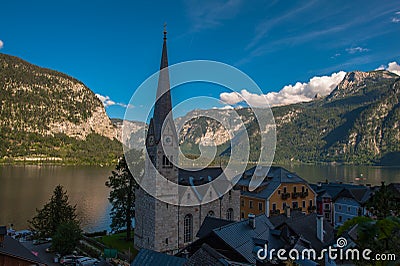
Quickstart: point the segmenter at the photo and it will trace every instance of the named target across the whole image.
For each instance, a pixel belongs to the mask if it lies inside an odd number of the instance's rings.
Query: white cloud
[[[400,65],[398,64],[396,63],[398,62],[390,62],[388,65],[388,66],[387,70],[400,76]]]
[[[222,93],[220,95],[220,100],[228,104],[236,104],[240,102],[245,102],[254,107],[264,107],[266,102],[271,106],[286,105],[301,102],[307,102],[314,99],[315,95],[326,96],[335,88],[340,81],[342,81],[346,73],[344,71],[340,71],[329,76],[315,77],[311,78],[307,83],[298,82],[294,85],[288,85],[284,87],[278,92],[272,92],[265,94],[257,94],[249,92],[244,89],[240,92]]]
[[[230,110],[234,109],[234,107],[230,105],[226,105],[222,107],[213,107],[212,109],[226,110]]]
[[[396,16],[394,17],[392,17],[391,22],[395,23],[399,23],[400,21],[400,11],[396,12],[395,13]]]
[[[134,106],[130,104],[118,103],[112,100],[111,100],[109,96],[104,96],[99,94],[95,94],[98,99],[103,103],[104,107],[107,107],[117,105],[126,108],[133,108]]]
[[[1,39],[0,41],[0,49],[2,49],[4,45],[4,43]]]
[[[375,69],[376,70],[386,70],[393,73],[399,75],[400,77],[400,66],[397,62],[393,61],[395,62],[390,62],[387,66],[383,65],[382,65]]]
[[[347,48],[346,51],[350,54],[365,52],[369,51],[369,49],[361,47],[350,47],[352,48]]]

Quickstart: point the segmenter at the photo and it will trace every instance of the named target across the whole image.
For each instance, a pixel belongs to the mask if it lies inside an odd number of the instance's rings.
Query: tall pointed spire
[[[166,24],[164,24],[164,33],[162,53],[157,91],[157,100],[155,104],[154,111],[154,130],[156,141],[160,141],[162,126],[165,120],[172,109],[171,97],[170,92],[170,86],[168,66],[167,47],[167,37]],[[172,112],[171,114],[171,120],[172,118]]]
[[[167,46],[166,42],[167,40],[167,36],[166,23],[164,23],[164,33],[162,55],[160,67],[160,70],[164,68],[168,67],[168,61],[167,50]]]

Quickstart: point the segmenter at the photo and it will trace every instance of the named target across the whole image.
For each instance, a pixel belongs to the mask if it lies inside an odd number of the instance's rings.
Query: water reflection
[[[89,167],[43,166],[23,165],[19,166],[0,166],[0,224],[8,224],[13,223],[17,229],[27,228],[27,220],[32,218],[35,214],[35,209],[40,208],[49,200],[56,185],[61,184],[67,190],[71,204],[77,204],[77,210],[84,229],[88,231],[104,230],[109,228],[110,221],[109,216],[110,206],[107,199],[109,190],[104,184],[108,177],[112,169],[111,168]]]
[[[40,208],[49,200],[56,185],[61,184],[67,189],[72,204],[77,204],[78,213],[84,229],[88,231],[109,230],[110,221],[109,214],[111,206],[108,202],[109,189],[104,184],[111,172],[112,168],[90,167],[44,166],[20,165],[22,166],[0,166],[0,225],[13,223],[17,229],[27,228],[27,220],[33,217],[36,208]],[[286,165],[285,168],[298,174],[309,182],[330,181],[338,181],[377,185],[383,180],[387,183],[400,182],[400,168],[390,168],[359,166],[301,165]],[[361,176],[367,180],[355,180]]]
[[[380,185],[382,180],[387,184],[396,182],[400,182],[400,167],[386,167],[364,166],[333,165],[286,165],[285,168],[296,173],[308,181],[314,183],[322,181],[323,182],[327,180],[330,182],[335,182],[333,181],[360,184],[365,184]]]

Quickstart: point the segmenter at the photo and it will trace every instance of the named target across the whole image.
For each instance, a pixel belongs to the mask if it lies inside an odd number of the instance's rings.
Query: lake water
[[[27,220],[32,218],[36,212],[36,208],[42,208],[45,203],[49,200],[55,187],[59,184],[63,185],[69,194],[70,203],[77,204],[77,211],[82,223],[84,230],[91,231],[95,231],[109,229],[110,219],[108,215],[111,207],[108,201],[109,189],[104,185],[111,172],[112,168],[72,166],[51,166],[19,165],[17,166],[0,166],[0,225],[8,225],[13,223],[16,229],[23,229],[27,227]]]
[[[27,220],[32,218],[35,214],[35,209],[40,208],[49,200],[55,187],[60,183],[67,190],[72,204],[77,204],[77,208],[84,230],[89,231],[109,230],[110,221],[109,214],[111,207],[108,200],[109,189],[104,185],[113,168],[70,166],[46,166],[22,165],[20,166],[0,166],[0,225],[14,224],[16,229],[23,229],[27,227]],[[286,165],[285,168],[296,173],[311,183],[328,180],[377,185],[383,180],[387,183],[400,182],[400,168],[389,168],[362,166],[296,165]],[[354,180],[361,176],[367,180]]]

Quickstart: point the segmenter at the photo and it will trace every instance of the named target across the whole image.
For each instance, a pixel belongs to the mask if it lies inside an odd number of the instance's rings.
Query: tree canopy
[[[119,161],[105,185],[111,189],[109,196],[109,201],[112,205],[111,213],[110,214],[112,219],[111,228],[114,230],[127,229],[126,240],[131,239],[132,220],[135,214],[135,191],[138,185],[134,177],[139,178],[143,175],[144,166],[144,162],[141,151],[131,150],[129,158],[135,158],[135,161],[131,162],[129,169],[125,157],[120,158]]]
[[[64,223],[75,223],[79,228],[79,221],[77,220],[76,209],[76,205],[72,206],[69,202],[69,199],[67,193],[61,185],[58,185],[54,190],[53,194],[49,202],[44,205],[42,209],[36,209],[36,215],[31,219],[33,220],[28,221],[30,228],[34,231],[37,238],[44,238],[53,237],[57,231],[59,226]]]
[[[52,242],[52,249],[57,251],[62,255],[68,254],[72,253],[77,245],[78,245],[81,238],[82,232],[79,226],[79,224],[73,221],[69,221],[63,223],[59,225],[53,237]]]

